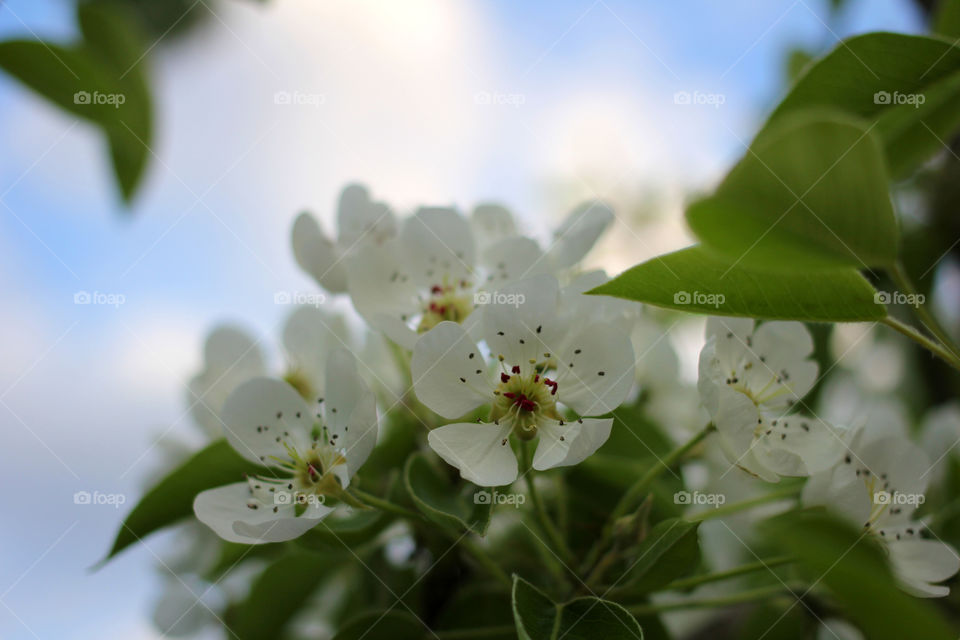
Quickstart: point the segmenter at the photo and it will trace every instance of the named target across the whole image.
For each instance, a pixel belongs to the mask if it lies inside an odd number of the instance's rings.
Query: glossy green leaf
[[[697,531],[699,524],[673,518],[661,521],[652,528],[637,549],[628,574],[621,584],[641,593],[651,592],[691,572],[700,561],[700,551]]]
[[[706,246],[747,266],[787,270],[847,266],[861,268],[889,266],[898,256],[898,227],[890,199],[888,179],[879,142],[863,123],[842,114],[816,111],[799,113],[783,118],[777,126],[757,141],[721,183],[714,195],[696,202],[687,209],[688,224]]]
[[[394,609],[381,612],[373,612],[362,614],[346,622],[337,632],[332,640],[421,640],[431,635],[422,623],[410,614],[400,609]]]
[[[781,543],[786,551],[797,557],[799,565],[806,570],[809,578],[828,589],[848,616],[873,640],[899,640],[903,638],[923,638],[927,640],[946,640],[957,637],[930,602],[912,597],[899,589],[887,563],[884,552],[870,536],[824,512],[802,512],[779,517],[765,523],[768,537]]]
[[[933,30],[936,34],[953,39],[960,38],[960,0],[939,0],[938,7],[933,20]]]
[[[83,2],[78,4],[78,20],[84,40],[69,46],[33,40],[15,40],[0,42],[0,68],[49,101],[70,113],[98,125],[103,131],[119,186],[125,200],[130,201],[142,177],[149,157],[153,126],[152,104],[143,58],[147,48],[135,22],[115,4]]]
[[[774,124],[792,112],[813,107],[838,109],[876,124],[875,128],[881,139],[891,173],[896,177],[906,176],[934,152],[940,151],[960,123],[960,49],[953,40],[891,33],[871,33],[847,39],[808,69],[773,113],[760,137]]]
[[[418,508],[430,519],[442,525],[461,530],[466,529],[481,535],[485,533],[490,520],[492,501],[475,497],[486,491],[489,498],[489,489],[482,489],[468,483],[454,483],[431,464],[424,454],[416,453],[409,458],[404,469],[404,481],[407,491]]]
[[[788,272],[778,273],[748,268],[712,254],[699,247],[692,247],[658,257],[636,266],[588,293],[608,295],[693,313],[807,321],[844,322],[879,320],[886,315],[885,307],[874,300],[875,291],[857,271],[851,268],[810,272]]]
[[[193,514],[193,500],[200,491],[243,480],[245,474],[271,474],[268,470],[251,463],[241,456],[224,440],[218,440],[197,453],[171,472],[150,490],[144,496],[124,520],[106,560],[112,557],[131,544],[138,541],[156,530],[163,528]]]
[[[518,576],[514,576],[513,593],[512,597],[514,618],[518,637],[522,640],[626,640],[643,640],[642,628],[628,611],[618,604],[595,597],[578,598],[562,604],[555,603],[542,592]]]
[[[267,567],[252,583],[249,594],[245,600],[234,607],[229,627],[232,634],[241,640],[271,640],[283,636],[283,630],[294,616],[309,602],[310,598],[325,581],[335,577],[338,566],[353,557],[334,554],[318,554],[307,552],[299,552],[286,555]]]

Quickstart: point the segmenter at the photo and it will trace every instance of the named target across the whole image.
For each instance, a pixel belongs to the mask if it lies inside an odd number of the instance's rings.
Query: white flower
[[[338,235],[335,241],[326,236],[313,216],[308,213],[301,213],[295,221],[292,232],[292,242],[294,255],[298,264],[329,292],[338,293],[346,291],[346,275],[343,259],[365,244],[379,245],[396,235],[396,220],[390,208],[384,203],[371,201],[367,189],[361,185],[352,184],[344,188],[339,199],[337,217]]]
[[[273,468],[278,477],[262,476],[200,493],[193,502],[196,516],[225,540],[250,544],[288,540],[303,534],[331,512],[357,470],[368,457],[377,440],[378,426],[375,397],[358,374],[354,357],[345,350],[336,350],[329,357],[326,368],[326,398],[318,398],[316,407],[311,408],[293,387],[279,379],[259,378],[244,383],[231,394],[221,412],[227,439],[240,454],[253,461]]]
[[[370,325],[404,348],[412,349],[418,335],[445,321],[461,322],[473,336],[478,325],[473,310],[516,280],[543,273],[557,273],[574,265],[583,258],[612,219],[613,214],[604,204],[588,203],[575,210],[561,228],[545,253],[533,239],[515,234],[512,217],[506,209],[497,205],[479,205],[469,222],[453,208],[422,208],[403,222],[398,237],[379,246],[369,246],[359,251],[346,262],[348,288],[355,307]]]
[[[211,437],[219,437],[222,429],[218,413],[229,395],[238,385],[252,378],[264,375],[266,368],[262,353],[256,341],[240,328],[226,325],[215,328],[207,337],[204,347],[204,369],[188,382],[188,405],[195,422]]]
[[[404,221],[398,237],[378,247],[369,247],[358,252],[347,262],[347,277],[350,296],[357,310],[373,328],[381,331],[399,345],[411,350],[418,335],[444,321],[467,323],[470,330],[477,319],[471,317],[476,303],[484,299],[475,297],[479,292],[496,288],[517,278],[546,269],[539,247],[529,238],[512,237],[488,247],[479,259],[469,223],[452,208],[422,208]]]
[[[613,418],[564,419],[564,407],[581,416],[597,416],[611,411],[623,402],[633,383],[633,353],[628,335],[601,322],[571,324],[561,311],[558,281],[548,274],[525,279],[504,290],[504,300],[483,306],[481,331],[494,366],[486,365],[484,353],[461,325],[443,321],[416,341],[411,367],[415,393],[422,403],[445,418],[455,419],[483,405],[491,405],[488,421],[454,423],[432,430],[427,438],[431,447],[468,480],[484,487],[511,484],[517,477],[518,463],[510,444],[511,434],[524,441],[539,437],[532,467],[539,470],[576,464],[595,452],[608,438]]]
[[[942,542],[920,537],[925,525],[912,520],[912,513],[924,499],[929,460],[922,450],[904,437],[874,437],[865,428],[857,432],[848,451],[834,468],[812,475],[803,490],[803,505],[825,505],[882,541],[889,554],[892,569],[905,590],[917,596],[935,597],[947,595],[950,588],[936,584],[955,574],[960,568],[960,558],[952,547]]]
[[[707,323],[707,342],[700,354],[698,387],[701,399],[718,430],[718,441],[731,463],[767,481],[777,481],[780,476],[806,475],[831,466],[838,456],[840,438],[832,427],[822,420],[786,414],[809,391],[816,381],[818,366],[809,357],[813,349],[812,339],[803,324],[796,322],[766,322],[755,328],[752,319],[711,317]]]

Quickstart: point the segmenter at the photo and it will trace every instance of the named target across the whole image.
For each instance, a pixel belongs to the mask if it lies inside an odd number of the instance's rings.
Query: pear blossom
[[[339,199],[337,214],[338,235],[335,240],[328,237],[322,230],[315,218],[309,213],[302,213],[295,220],[292,231],[292,245],[296,262],[325,289],[332,293],[345,293],[347,284],[344,259],[361,246],[366,244],[379,245],[396,235],[397,229],[396,217],[385,203],[372,201],[366,188],[357,184],[351,184],[344,188]]]
[[[825,505],[881,541],[888,553],[892,569],[904,590],[921,597],[939,597],[949,594],[949,588],[938,584],[960,571],[960,557],[951,546],[938,540],[922,537],[925,525],[912,519],[912,513],[923,501],[930,461],[922,450],[904,437],[892,436],[875,437],[868,429],[860,429],[856,433],[848,450],[834,467],[811,476],[803,491],[803,505]]]
[[[221,413],[227,440],[244,457],[273,469],[275,476],[260,476],[200,493],[193,502],[197,518],[227,541],[251,544],[289,540],[303,534],[332,512],[337,501],[346,499],[345,491],[353,476],[369,455],[377,440],[378,424],[375,397],[358,374],[354,356],[344,349],[337,349],[330,354],[326,367],[326,398],[317,398],[312,408],[288,382],[269,378],[256,378],[241,385],[229,397]]]
[[[482,350],[462,325],[445,320],[419,338],[413,352],[411,366],[415,394],[429,409],[452,421],[482,406],[491,406],[487,419],[476,422],[456,422],[431,430],[427,440],[432,449],[470,481],[483,487],[511,484],[518,476],[518,463],[510,443],[512,436],[521,441],[539,440],[532,461],[537,471],[576,464],[595,452],[607,440],[614,419],[593,417],[612,411],[624,401],[633,383],[633,352],[628,335],[599,321],[571,323],[561,307],[560,287],[553,275],[537,275],[504,288],[502,298],[482,307],[481,332],[487,349]],[[580,417],[567,418],[567,409]]]
[[[194,421],[209,437],[219,437],[222,428],[217,414],[232,391],[240,384],[251,378],[264,375],[267,369],[262,352],[257,341],[240,328],[232,325],[223,325],[214,329],[207,337],[204,347],[204,368],[188,382],[188,405]]]
[[[731,463],[754,475],[771,482],[778,481],[780,476],[802,476],[831,466],[839,455],[841,436],[833,426],[820,419],[787,414],[790,410],[814,385],[818,370],[817,364],[809,358],[813,348],[811,336],[803,324],[796,322],[766,322],[756,327],[752,319],[711,317],[707,323],[707,342],[700,354],[698,388],[701,399],[717,429],[718,442]]]

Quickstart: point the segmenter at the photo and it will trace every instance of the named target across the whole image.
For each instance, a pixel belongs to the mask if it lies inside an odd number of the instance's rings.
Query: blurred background
[[[273,303],[277,290],[315,292],[317,286],[296,267],[288,244],[295,213],[311,209],[332,231],[335,202],[344,183],[358,180],[402,215],[420,204],[456,205],[465,211],[486,200],[511,208],[529,232],[543,236],[580,200],[599,196],[615,203],[619,218],[590,261],[612,273],[690,242],[682,223],[682,203],[693,193],[709,189],[738,157],[803,60],[831,49],[841,37],[872,30],[927,32],[925,7],[910,0],[824,0],[633,2],[619,0],[335,2],[311,0],[186,0],[150,3],[129,1],[145,34],[149,53],[136,63],[150,82],[155,124],[142,183],[128,204],[120,197],[102,138],[96,126],[56,108],[9,75],[0,74],[0,427],[0,483],[5,488],[0,533],[0,638],[46,638],[161,637],[149,621],[160,583],[156,568],[170,535],[153,536],[96,572],[89,569],[104,556],[123,516],[164,463],[162,438],[200,439],[186,409],[186,380],[201,367],[204,335],[218,322],[233,320],[273,341],[290,307]],[[66,0],[6,0],[0,3],[0,39],[23,38],[67,43],[78,38],[74,4]],[[111,495],[127,504],[74,504],[78,491]],[[681,354],[689,376],[695,368],[696,344]],[[75,295],[84,291],[105,304],[75,304]],[[959,279],[947,267],[943,287]]]

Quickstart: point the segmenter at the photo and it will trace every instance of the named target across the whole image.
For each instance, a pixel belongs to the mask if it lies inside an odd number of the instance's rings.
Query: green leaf
[[[891,173],[898,178],[907,175],[934,152],[941,150],[960,123],[960,50],[952,40],[890,33],[870,33],[843,41],[831,52],[808,69],[773,113],[758,139],[773,125],[789,114],[812,107],[838,109],[876,124]],[[921,105],[914,96],[923,96]]]
[[[899,589],[886,561],[885,555],[876,542],[864,533],[824,512],[801,512],[775,518],[765,524],[768,535],[796,557],[811,579],[829,589],[848,616],[873,640],[899,640],[903,638],[923,638],[927,640],[946,640],[957,637],[934,607],[927,602],[913,597]]]
[[[694,203],[687,210],[688,224],[706,246],[748,266],[787,270],[847,266],[858,268],[887,266],[895,262],[898,254],[898,229],[889,194],[889,185],[879,142],[863,123],[842,114],[817,111],[793,114],[756,141],[718,187],[714,195]]]
[[[775,319],[833,322],[849,322],[879,320],[886,315],[885,307],[874,300],[875,291],[861,275],[853,269],[821,270],[816,272],[789,272],[773,273],[765,270],[751,269],[712,254],[699,247],[692,247],[658,257],[634,267],[589,293],[615,296],[667,308],[695,313]]]
[[[960,37],[960,0],[940,0],[933,21],[933,30],[936,34],[953,39]]]
[[[147,164],[153,129],[152,103],[144,63],[141,59],[145,50],[144,40],[135,23],[124,11],[112,3],[84,3],[78,5],[78,21],[85,41],[70,46],[33,40],[15,40],[0,42],[0,68],[55,105],[72,114],[96,124],[104,133],[122,195],[128,203],[132,198]]]
[[[618,604],[595,597],[578,598],[562,604],[555,603],[542,592],[518,576],[514,576],[512,600],[514,617],[518,637],[522,640],[593,640],[643,640],[642,629],[630,613]]]
[[[335,570],[351,556],[299,552],[286,555],[266,568],[253,582],[246,600],[235,606],[229,628],[233,635],[243,640],[271,640],[283,636],[283,630],[294,616],[308,601],[324,581],[336,576]]]
[[[695,568],[700,560],[700,550],[697,532],[698,524],[679,519],[673,518],[658,522],[649,532],[636,551],[636,559],[623,584],[641,593],[649,593],[687,574]]]
[[[400,610],[389,610],[382,612],[371,612],[360,615],[346,622],[337,632],[332,640],[421,640],[430,635],[428,631],[423,624],[410,614]]]
[[[466,529],[483,536],[489,524],[491,512],[491,501],[477,502],[474,497],[487,489],[480,489],[468,483],[460,489],[436,469],[422,453],[416,453],[408,459],[404,469],[404,483],[409,494],[417,507],[429,518],[439,524],[461,530]]]
[[[155,531],[193,514],[193,502],[196,495],[202,491],[242,480],[245,474],[256,475],[270,474],[269,470],[251,463],[238,454],[225,440],[218,440],[197,453],[171,472],[150,490],[145,495],[124,520],[109,553],[104,561],[108,560],[128,546]]]

